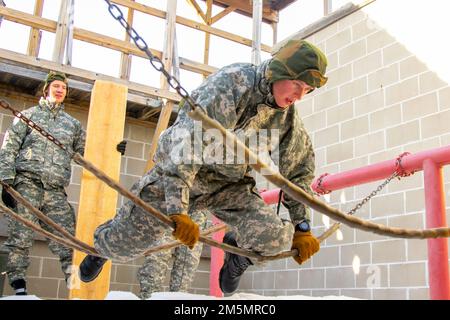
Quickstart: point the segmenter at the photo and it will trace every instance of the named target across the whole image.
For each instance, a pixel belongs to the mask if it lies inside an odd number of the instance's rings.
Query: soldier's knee
[[[260,234],[259,239],[260,244],[256,247],[261,246],[259,251],[264,255],[275,255],[283,251],[290,250],[292,244],[292,240],[294,231],[292,224],[288,223],[284,223],[278,228],[274,228],[265,232]]]

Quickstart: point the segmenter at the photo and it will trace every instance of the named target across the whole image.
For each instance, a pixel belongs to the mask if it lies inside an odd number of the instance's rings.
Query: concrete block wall
[[[392,34],[372,20],[370,14],[371,6],[384,6],[385,10],[389,10],[389,1],[376,1],[364,10],[358,11],[338,21],[307,38],[324,50],[329,60],[328,74],[329,80],[326,86],[313,92],[296,106],[312,139],[316,155],[316,176],[325,173],[336,173],[394,158],[406,151],[413,153],[446,145],[450,143],[450,88],[448,83],[432,70]],[[278,294],[339,295],[370,299],[429,299],[428,285],[427,244],[425,240],[409,240],[389,238],[342,226],[339,232],[326,240],[317,254],[306,265],[298,266],[291,261],[281,262],[254,270],[241,290],[249,290],[268,295]],[[355,214],[359,217],[390,226],[418,229],[425,228],[423,173],[419,172],[410,177],[392,181],[387,187]],[[321,198],[332,206],[347,212],[379,185],[381,181],[337,191]],[[312,217],[314,234],[318,235],[334,222],[314,211]],[[444,168],[447,204],[450,197],[450,179],[449,168]],[[272,188],[259,177],[258,186],[262,188]]]

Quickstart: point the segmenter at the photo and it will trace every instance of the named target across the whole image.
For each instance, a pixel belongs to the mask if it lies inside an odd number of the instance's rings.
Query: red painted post
[[[442,168],[431,159],[427,159],[423,163],[425,192],[426,212],[426,227],[431,228],[446,227],[445,193],[442,172]],[[428,258],[430,298],[434,300],[450,300],[450,286],[448,260],[448,238],[441,238],[439,239],[428,239]]]
[[[210,275],[210,295],[217,297],[222,297],[223,295],[219,285],[219,276],[220,270],[223,264],[224,256],[224,251],[220,249],[215,247],[211,247]],[[211,237],[216,241],[221,242],[225,233],[224,230],[217,232]],[[213,216],[213,224],[221,223],[221,221],[217,218]]]
[[[224,251],[215,247],[211,247],[210,275],[210,295],[218,297],[222,297],[223,295],[219,285],[219,276],[220,270],[223,264],[224,256]],[[279,193],[280,189],[273,189],[275,190],[265,191],[261,192],[261,196],[266,204],[274,204],[278,202]],[[222,242],[223,237],[225,232],[220,230],[213,235],[213,239],[217,241]],[[213,216],[213,224],[222,222],[217,218]]]

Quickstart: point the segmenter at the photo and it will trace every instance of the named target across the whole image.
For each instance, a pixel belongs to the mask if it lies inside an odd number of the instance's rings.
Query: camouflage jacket
[[[40,179],[44,186],[57,187],[67,186],[70,182],[71,172],[71,159],[67,152],[63,150],[34,130],[30,128],[22,121],[15,117],[13,124],[6,132],[0,152],[0,180],[13,180],[18,172],[27,175]],[[85,132],[79,121],[68,114],[64,110],[64,104],[52,110],[48,105],[47,100],[41,99],[38,105],[25,110],[22,113],[60,141],[68,150],[83,154],[85,143]]]
[[[309,186],[314,176],[314,153],[310,139],[298,114],[293,106],[284,109],[277,108],[268,82],[265,76],[269,60],[258,66],[246,63],[239,63],[226,66],[208,77],[201,86],[192,92],[191,96],[208,114],[212,118],[218,121],[226,128],[236,133],[240,131],[247,133],[252,130],[263,129],[279,129],[279,142],[278,146],[279,156],[279,172],[285,177],[311,194]],[[174,153],[181,152],[189,141],[186,137],[201,134],[192,120],[187,114],[189,107],[181,102],[181,108],[174,124],[162,133],[154,159],[164,172],[167,209],[169,215],[187,211],[189,203],[189,192],[196,180],[206,181],[200,175],[208,175],[214,179],[231,182],[240,180],[250,169],[247,164],[207,164],[198,160],[194,154],[192,163],[175,161]],[[285,195],[284,205],[288,208],[291,220],[295,223],[305,218],[309,219],[309,209]]]

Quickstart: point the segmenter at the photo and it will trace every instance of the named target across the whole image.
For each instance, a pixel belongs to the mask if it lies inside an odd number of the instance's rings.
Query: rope
[[[203,125],[206,129],[216,129],[220,131],[225,138],[225,140],[229,147],[233,147],[242,148],[249,162],[251,167],[260,173],[264,169],[264,176],[267,180],[280,188],[287,194],[294,199],[335,220],[354,228],[375,233],[381,235],[398,238],[415,239],[450,237],[450,228],[437,228],[420,230],[414,229],[406,229],[390,227],[361,219],[354,216],[348,215],[335,208],[329,206],[325,203],[315,198],[285,178],[279,173],[274,171],[270,166],[260,160],[258,156],[244,145],[235,135],[225,129],[221,124],[207,116],[202,109],[191,105],[192,110],[188,115],[195,120],[202,121]]]

